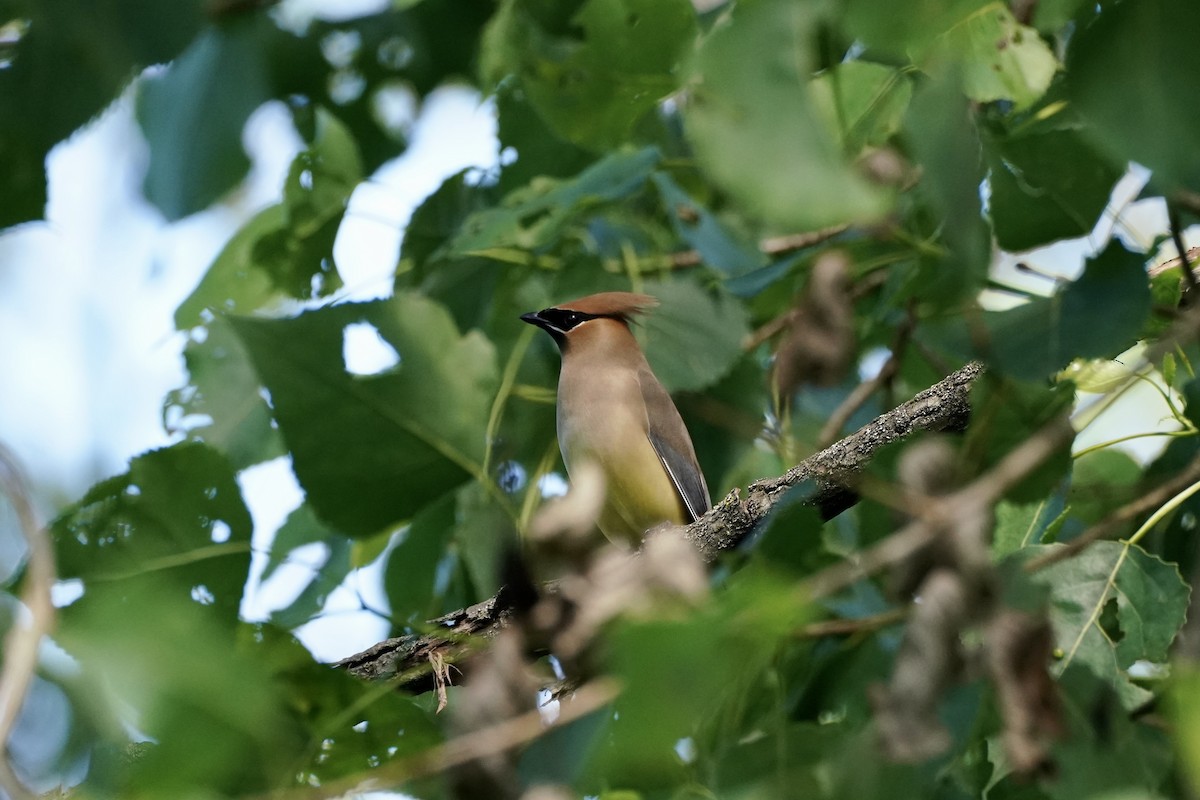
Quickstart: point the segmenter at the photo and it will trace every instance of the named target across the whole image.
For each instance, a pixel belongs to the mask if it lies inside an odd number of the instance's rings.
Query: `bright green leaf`
[[[996,0],[961,19],[936,41],[932,60],[956,64],[960,72],[964,90],[971,99],[980,102],[1010,100],[1019,108],[1033,104],[1047,89],[1058,67],[1058,62],[1050,48],[1033,29],[1017,23],[1006,3]]]
[[[835,131],[844,152],[854,156],[864,148],[881,146],[900,130],[905,112],[913,92],[911,81],[899,70],[880,64],[862,61],[845,61],[820,74],[811,84],[815,107],[831,131]]]

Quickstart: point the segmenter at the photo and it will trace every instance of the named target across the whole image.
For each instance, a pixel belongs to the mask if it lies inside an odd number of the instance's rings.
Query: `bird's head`
[[[605,292],[587,296],[538,311],[521,315],[522,320],[541,328],[551,335],[562,349],[571,333],[590,321],[597,320],[612,320],[626,326],[634,316],[648,311],[658,305],[658,300],[648,295],[626,292]]]

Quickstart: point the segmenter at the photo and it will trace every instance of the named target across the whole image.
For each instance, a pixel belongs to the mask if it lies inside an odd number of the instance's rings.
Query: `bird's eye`
[[[566,316],[566,320],[569,325],[573,327],[583,321],[581,315],[575,312],[568,312]]]

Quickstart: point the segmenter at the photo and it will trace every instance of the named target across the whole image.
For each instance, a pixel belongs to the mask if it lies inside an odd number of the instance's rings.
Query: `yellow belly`
[[[611,542],[637,547],[646,531],[664,522],[684,524],[687,518],[683,503],[648,439],[643,439],[642,444],[629,447],[618,453],[599,451],[573,443],[564,448],[564,460],[570,473],[571,465],[589,459],[599,466],[605,478],[606,493],[597,525]]]

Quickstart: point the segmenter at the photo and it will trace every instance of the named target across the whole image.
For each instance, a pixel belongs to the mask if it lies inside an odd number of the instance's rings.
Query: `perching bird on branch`
[[[652,372],[629,327],[632,318],[659,304],[654,297],[626,292],[609,292],[592,295],[520,317],[546,331],[558,344],[562,357],[557,402],[557,427],[560,449],[569,474],[586,460],[597,464],[605,480],[606,492],[597,525],[612,542],[637,545],[648,530],[664,522],[686,525],[712,508],[707,487],[686,428],[670,396]]]

